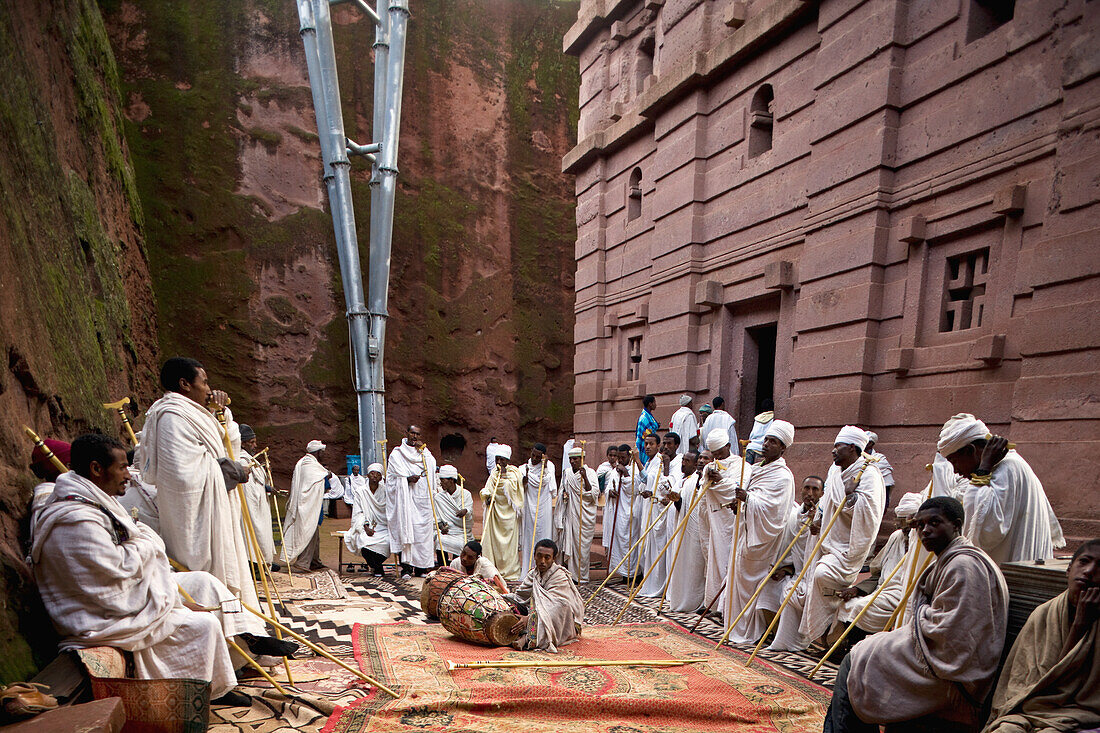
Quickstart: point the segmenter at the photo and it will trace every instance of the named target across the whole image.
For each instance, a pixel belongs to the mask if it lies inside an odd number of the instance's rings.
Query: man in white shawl
[[[672,555],[665,547],[675,527],[670,523],[675,507],[671,507],[674,484],[678,489],[682,476],[682,458],[676,451],[680,439],[674,434],[667,433],[661,440],[659,447],[653,444],[657,439],[657,435],[647,435],[645,445],[647,454],[652,450],[660,455],[658,460],[649,460],[645,468],[646,485],[643,497],[648,496],[648,506],[643,521],[642,531],[653,525],[641,548],[643,557],[641,567],[643,575],[649,573],[638,594],[647,597],[661,596],[668,579],[667,574]]]
[[[533,556],[534,544],[544,538],[553,538],[554,512],[558,490],[554,464],[546,456],[546,445],[537,442],[532,448],[529,461],[520,468],[522,485],[524,493],[524,507],[519,538],[519,545],[521,568],[521,577],[525,577],[530,569]]]
[[[305,454],[296,464],[293,472],[291,491],[288,499],[283,531],[283,545],[286,558],[302,573],[325,568],[319,557],[320,527],[322,518],[323,498],[327,490],[326,481],[332,474],[321,462],[326,445],[318,440],[311,440],[307,445]]]
[[[638,460],[636,449],[626,443],[619,446],[619,463],[616,467],[615,488],[609,492],[609,498],[615,502],[613,508],[610,502],[604,511],[611,510],[614,524],[613,538],[609,552],[609,573],[618,566],[618,572],[623,579],[633,578],[639,571],[640,560],[639,547],[628,553],[641,536],[643,514],[646,500],[640,496],[645,484],[644,468]]]
[[[691,406],[693,399],[690,394],[682,394],[679,399],[679,408],[672,416],[670,420],[669,429],[680,437],[680,443],[677,449],[677,454],[682,455],[695,448],[692,443],[697,446],[699,440],[700,426],[696,415]]]
[[[704,605],[705,561],[700,542],[700,518],[704,510],[702,502],[697,504],[689,517],[687,514],[701,486],[702,471],[698,452],[690,451],[682,455],[681,469],[685,474],[679,488],[671,495],[676,507],[670,511],[673,527],[678,528],[687,519],[686,527],[670,548],[669,572],[667,594],[670,610],[680,612],[692,612]]]
[[[877,450],[876,445],[879,440],[879,436],[874,431],[867,431],[868,441],[865,452],[873,457],[882,476],[886,491],[886,505],[889,506],[889,497],[895,483],[892,466],[883,454]]]
[[[360,554],[370,567],[372,575],[385,576],[384,563],[390,554],[390,542],[386,506],[386,489],[383,483],[383,465],[376,462],[368,465],[366,478],[355,474],[349,476],[348,491],[352,500],[352,515],[351,524],[344,538],[345,545],[349,550]]]
[[[794,500],[794,478],[783,457],[785,450],[793,444],[794,426],[787,421],[773,420],[762,442],[762,462],[753,466],[750,478],[744,487],[735,491],[741,514],[740,531],[728,560],[731,573],[719,603],[719,609],[728,630],[733,620],[740,614],[740,619],[730,633],[729,642],[736,644],[755,642],[763,635],[769,621],[755,599],[751,608],[741,613],[758,587],[768,581],[770,572],[780,552],[790,506]]]
[[[895,630],[872,635],[855,645],[838,670],[832,701],[824,725],[825,733],[878,733],[880,725],[902,724],[897,729],[952,733],[977,730],[983,719],[982,704],[994,683],[1004,644],[1008,612],[1008,591],[1002,574],[989,556],[960,536],[964,509],[956,499],[935,496],[922,504],[915,519],[923,546],[936,555],[936,561],[923,573],[909,602],[913,612],[908,623]]]
[[[458,483],[459,474],[456,468],[450,465],[443,465],[438,469],[437,489],[435,495],[435,505],[440,533],[437,539],[437,547],[441,555],[436,561],[441,565],[447,565],[445,558],[459,555],[468,540],[473,537],[472,513],[473,501],[471,493]],[[442,542],[442,547],[438,546],[440,538]]]
[[[95,434],[79,437],[72,445],[72,471],[62,474],[36,521],[31,561],[38,588],[65,650],[108,645],[131,653],[137,679],[188,678],[209,681],[214,704],[249,705],[248,696],[230,692],[236,685],[235,666],[225,639],[237,637],[256,655],[289,655],[297,645],[268,638],[263,626],[254,615],[244,612],[234,594],[212,575],[201,571],[172,573],[161,537],[148,527],[134,521],[116,498],[124,494],[130,483],[125,449],[115,438]]]
[[[486,466],[488,474],[492,474],[496,466],[496,459],[503,444],[497,442],[496,437],[492,437],[489,443],[486,447]]]
[[[542,539],[536,544],[534,565],[515,592],[504,597],[529,609],[529,615],[522,616],[515,626],[512,632],[526,632],[513,645],[518,649],[535,649],[556,653],[558,647],[574,642],[580,637],[584,613],[584,603],[567,570],[555,562],[559,552],[556,545],[551,539]]]
[[[902,496],[894,510],[897,521],[897,527],[881,550],[871,559],[869,566],[872,576],[867,580],[838,593],[843,603],[837,617],[837,628],[850,624],[863,609],[870,605],[857,623],[856,629],[849,636],[850,643],[854,643],[863,637],[864,633],[876,633],[881,631],[898,606],[904,593],[905,568],[900,569],[886,582],[898,564],[904,561],[908,553],[910,523],[923,501],[922,495],[917,493],[907,493]],[[884,586],[872,603],[870,598],[880,586]]]
[[[422,576],[434,566],[434,549],[436,530],[433,521],[432,503],[437,466],[436,459],[423,443],[419,426],[409,425],[401,443],[391,451],[387,465],[386,478],[388,523],[392,552],[398,555],[405,575]]]
[[[773,574],[758,601],[758,607],[774,614],[778,609],[783,599],[792,586],[796,577],[803,569],[807,555],[818,538],[812,534],[807,522],[812,522],[816,515],[817,506],[824,492],[824,479],[817,476],[808,476],[803,480],[800,492],[800,503],[789,509],[780,549],[780,553],[794,542],[784,561]],[[804,584],[800,584],[799,588],[796,592],[801,600],[805,598]]]
[[[241,445],[240,459],[250,465],[248,480],[239,487],[244,493],[256,538],[258,543],[261,555],[260,561],[272,565],[272,570],[279,570],[278,566],[274,565],[276,556],[273,535],[273,529],[270,504],[268,500],[268,494],[273,491],[266,469],[256,460],[252,459],[258,448],[256,434],[251,426],[240,423]],[[242,522],[247,520],[242,516]]]
[[[561,489],[561,500],[563,505],[562,552],[561,564],[568,569],[575,581],[582,583],[589,583],[590,561],[590,550],[594,535],[597,508],[598,482],[595,471],[583,464],[583,450],[578,446],[569,451],[569,464]]]
[[[873,549],[884,511],[885,491],[881,476],[870,457],[862,453],[868,439],[865,431],[855,426],[845,426],[838,434],[832,451],[833,463],[826,478],[825,492],[817,510],[814,526],[824,532],[835,514],[837,518],[823,540],[817,557],[806,559],[812,566],[803,579],[805,596],[794,595],[781,615],[775,639],[769,648],[778,651],[800,651],[827,632],[834,623],[841,604],[839,592],[852,585]]]
[[[771,399],[764,399],[763,404],[764,411],[755,416],[750,432],[746,449],[746,458],[750,464],[754,464],[761,454],[763,437],[774,418],[774,407]]]
[[[486,559],[497,567],[506,580],[520,580],[519,539],[524,503],[521,474],[518,468],[510,465],[512,450],[510,446],[501,445],[496,455],[496,465],[479,495],[485,503],[483,533],[481,541]]]
[[[713,459],[704,472],[704,482],[701,490],[704,494],[703,504],[707,513],[706,537],[707,541],[705,603],[710,604],[717,600],[719,592],[725,588],[735,525],[736,516],[732,507],[739,489],[751,479],[753,468],[732,452],[728,431],[720,428],[712,431],[706,436],[706,443]]]
[[[166,360],[159,379],[167,392],[148,409],[135,459],[144,480],[157,487],[157,505],[160,517],[172,520],[162,522],[161,533],[168,556],[188,569],[208,571],[250,605],[256,607],[258,600],[248,566],[248,556],[241,523],[240,499],[236,486],[247,479],[247,467],[228,459],[221,425],[205,405],[210,404],[223,410],[228,402],[228,394],[210,387],[205,369],[194,359],[176,357]],[[235,423],[229,422],[233,429],[230,439],[240,439]]]
[[[1028,463],[1000,436],[991,435],[985,423],[970,414],[962,413],[949,418],[941,430],[936,450],[952,464],[956,473],[969,481],[961,498],[967,516],[963,533],[971,542],[984,550],[997,563],[1053,559],[1053,549],[1066,546],[1062,531],[1040,481]]]
[[[704,421],[701,428],[701,440],[705,443],[706,439],[714,430],[719,429],[727,431],[730,445],[735,447],[739,444],[736,429],[736,422],[732,415],[724,409],[725,401],[721,396],[716,396],[712,402],[713,406]]]
[[[615,467],[618,463],[618,445],[612,444],[607,447],[605,452],[606,460],[596,469],[596,473],[600,495],[597,503],[603,507],[602,518],[601,545],[604,549],[605,559],[609,554],[609,549],[614,532],[614,508],[613,503],[609,501],[609,492],[617,486],[617,474]]]

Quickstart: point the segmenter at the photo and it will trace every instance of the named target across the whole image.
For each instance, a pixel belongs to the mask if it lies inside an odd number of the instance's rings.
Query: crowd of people
[[[665,430],[654,417],[655,399],[646,395],[633,443],[607,446],[596,469],[581,440],[564,444],[560,469],[537,442],[518,466],[511,447],[493,440],[486,449],[486,479],[479,492],[482,534],[474,537],[475,499],[454,465],[439,465],[415,424],[381,462],[354,469],[344,483],[324,465],[325,444],[312,440],[295,468],[277,555],[268,500],[271,470],[258,457],[254,430],[233,420],[226,393],[211,389],[202,365],[192,359],[169,359],[160,376],[166,394],[148,409],[136,452],[100,434],[80,437],[71,446],[47,441],[71,470],[50,476],[34,491],[31,562],[44,599],[66,648],[109,644],[134,653],[138,676],[184,676],[212,680],[214,696],[231,703],[235,670],[245,664],[272,664],[295,647],[268,636],[260,616],[239,611],[260,606],[251,577],[283,562],[304,571],[320,567],[319,528],[325,499],[342,499],[353,508],[344,543],[379,575],[392,554],[403,577],[422,576],[443,565],[480,577],[521,609],[519,648],[555,649],[576,639],[585,613],[577,585],[591,582],[598,523],[607,574],[636,595],[658,598],[672,611],[711,616],[734,644],[767,644],[774,651],[843,650],[826,731],[978,729],[988,718],[990,731],[1073,730],[1062,722],[1100,724],[1100,639],[1100,539],[1082,544],[1070,563],[1067,592],[1038,608],[1012,649],[1000,677],[1009,595],[998,564],[1051,559],[1065,540],[1039,480],[1024,458],[973,414],[955,414],[940,430],[927,485],[901,495],[893,508],[897,527],[876,553],[877,540],[894,486],[892,467],[875,446],[879,436],[854,425],[843,426],[832,443],[827,473],[796,480],[783,456],[795,442],[795,426],[766,405],[742,442],[720,396],[696,412],[685,394]]]

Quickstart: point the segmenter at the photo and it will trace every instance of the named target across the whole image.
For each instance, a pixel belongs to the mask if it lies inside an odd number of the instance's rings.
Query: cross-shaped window
[[[940,333],[957,332],[982,326],[988,269],[989,249],[985,248],[977,251],[947,258],[943,305],[940,322]]]

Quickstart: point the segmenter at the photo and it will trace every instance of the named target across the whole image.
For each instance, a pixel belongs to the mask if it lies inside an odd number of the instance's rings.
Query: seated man
[[[518,649],[536,649],[556,652],[558,647],[571,643],[579,638],[584,614],[584,603],[568,571],[556,562],[558,551],[557,545],[550,539],[542,539],[537,542],[534,549],[534,565],[514,594],[507,594],[506,599],[530,608],[530,615],[522,616],[513,629],[514,633],[525,629],[525,634],[513,645]]]
[[[482,544],[476,540],[470,540],[463,547],[459,555],[452,560],[449,567],[468,575],[475,575],[485,580],[503,594],[508,594],[508,588],[502,576],[496,566],[486,558],[482,556]]]
[[[1083,543],[1072,557],[1067,574],[1068,590],[1036,608],[1026,622],[1007,657],[993,699],[993,710],[985,733],[1024,733],[1092,729],[1100,726],[1100,565],[1100,538]]]
[[[31,559],[42,599],[62,640],[61,649],[109,646],[132,653],[136,678],[189,678],[210,681],[214,704],[249,705],[249,696],[232,692],[237,680],[226,639],[235,636],[243,640],[254,654],[291,654],[297,645],[266,637],[262,623],[240,608],[240,603],[224,584],[206,572],[172,573],[162,539],[144,524],[135,523],[116,499],[125,492],[130,481],[125,448],[114,438],[93,434],[80,437],[72,445],[71,470],[58,478],[54,490],[36,520]],[[212,607],[219,609],[212,613],[199,612]]]
[[[1008,591],[1001,572],[988,556],[961,536],[964,517],[961,502],[949,497],[933,497],[922,504],[913,520],[923,547],[936,555],[936,560],[920,577],[910,601],[911,618],[905,625],[892,631],[876,634],[856,644],[840,665],[824,727],[826,733],[878,733],[880,724],[885,724],[887,733],[907,731],[936,731],[942,733],[974,730],[981,722],[982,704],[991,689],[1003,649],[1007,621]]]

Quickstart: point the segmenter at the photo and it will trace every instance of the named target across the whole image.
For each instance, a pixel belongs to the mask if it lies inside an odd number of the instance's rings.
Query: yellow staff
[[[439,526],[439,522],[434,501],[434,489],[426,464],[426,459],[424,445],[418,447],[421,456],[424,472],[424,476],[428,484],[429,501],[441,554],[443,555],[445,561],[449,563],[449,559],[443,549],[442,535]]]
[[[531,541],[531,549],[528,568],[530,569],[533,565],[533,560],[535,540],[537,529],[537,525],[541,501],[541,494],[543,489],[546,463],[546,458],[544,453],[541,464],[539,483],[539,488],[537,492],[536,503],[536,508],[532,530]]]
[[[486,534],[490,523],[490,519],[495,516],[496,502],[496,498],[503,472],[503,468],[498,463],[494,469],[497,477],[494,480],[492,494],[489,499],[489,507],[485,517],[481,542],[484,543]]]
[[[615,567],[611,569],[607,576],[596,589],[585,603],[585,607],[595,598],[599,592],[626,561],[630,554],[642,541],[644,537],[663,517],[670,507],[674,506],[671,502],[647,528],[645,533],[628,548],[627,552]]]
[[[35,431],[25,425],[23,428],[24,432],[49,461],[62,473],[67,473],[69,469],[45,444]]]
[[[280,531],[280,542],[283,546],[283,557],[287,570],[288,578],[292,588],[294,587],[293,577],[289,560],[286,553],[285,543],[283,544],[282,532],[282,520],[280,516],[278,505],[278,493],[274,486],[274,480],[266,447],[263,452],[268,480],[270,481],[274,493],[272,497],[272,503],[274,507],[276,518]],[[272,579],[273,585],[275,581]]]
[[[386,449],[388,445],[388,441],[384,439],[375,442],[382,446],[381,455],[382,459],[381,461],[383,468],[383,478],[388,470],[387,465],[387,460]]]
[[[737,550],[739,542],[742,514],[745,508],[735,496],[733,507],[735,511],[735,530],[733,538],[733,548],[730,566],[727,573],[726,592],[726,615],[728,616],[731,610],[732,599],[733,579],[735,574],[737,561]],[[750,440],[739,440],[741,467],[738,489],[744,487],[745,462],[745,450]]]
[[[106,409],[112,409],[116,410],[129,437],[134,447],[138,446],[138,440],[126,413],[124,407],[132,402],[129,397],[125,397],[115,402],[101,404]]]
[[[934,553],[930,553],[913,577],[908,581],[905,593],[884,626],[883,631],[891,630],[891,624],[894,629],[900,628],[904,617],[904,611],[913,591],[915,590],[917,581],[935,558]]]

